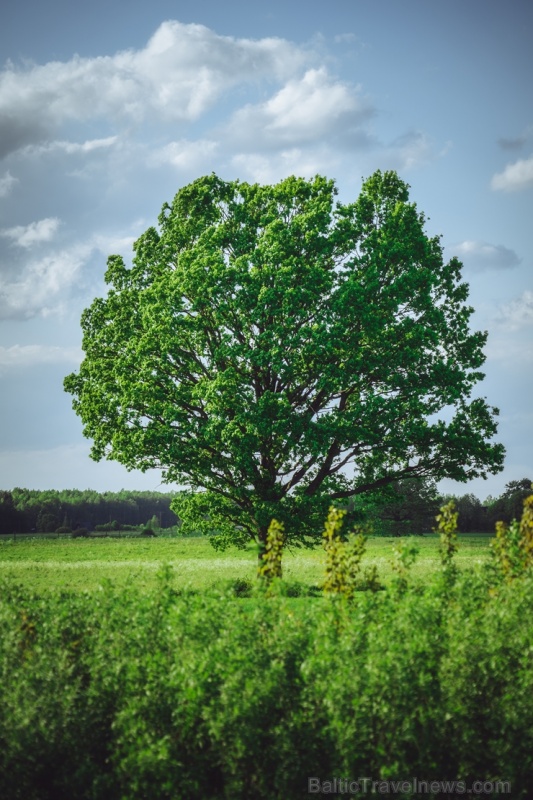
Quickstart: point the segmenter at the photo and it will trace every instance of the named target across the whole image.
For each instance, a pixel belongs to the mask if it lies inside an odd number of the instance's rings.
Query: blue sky
[[[2,12],[0,47],[0,488],[157,488],[159,473],[129,473],[118,464],[91,462],[79,422],[61,385],[64,375],[76,368],[81,356],[80,313],[102,291],[106,259],[111,252],[129,256],[133,240],[156,220],[162,204],[193,178],[214,171],[226,179],[272,182],[294,173],[308,177],[320,173],[336,179],[342,201],[356,198],[362,181],[376,169],[395,169],[411,186],[411,197],[428,216],[427,233],[441,235],[447,258],[456,255],[464,262],[464,277],[470,284],[475,328],[489,331],[485,380],[477,391],[500,410],[499,440],[507,447],[506,468],[500,475],[461,486],[445,480],[440,488],[457,493],[499,494],[509,480],[533,476],[533,246],[532,204],[533,196],[533,5],[527,0],[439,0],[342,0],[257,3],[159,0],[76,4],[62,0],[10,0]]]

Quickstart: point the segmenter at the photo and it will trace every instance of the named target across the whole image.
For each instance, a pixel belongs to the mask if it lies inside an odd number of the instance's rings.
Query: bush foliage
[[[496,596],[489,595],[485,582],[470,575],[456,582],[451,598],[436,587],[426,591],[360,593],[356,603],[273,597],[266,602],[232,596],[175,595],[165,582],[149,596],[106,588],[95,596],[59,594],[46,600],[11,586],[4,586],[1,608],[0,796],[40,800],[68,798],[199,798],[298,798],[307,796],[307,777],[356,776],[397,779],[416,775],[426,778],[511,780],[514,798],[531,796],[533,737],[533,652],[530,621],[533,610],[533,579],[529,576],[500,586]]]

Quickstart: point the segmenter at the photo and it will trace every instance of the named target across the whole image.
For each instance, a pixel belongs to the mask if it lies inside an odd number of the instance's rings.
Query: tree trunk
[[[263,556],[266,550],[266,545],[268,529],[268,526],[259,526],[258,539],[258,567],[260,567],[262,563]]]

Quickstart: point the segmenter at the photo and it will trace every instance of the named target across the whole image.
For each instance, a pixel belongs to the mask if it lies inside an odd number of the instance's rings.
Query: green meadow
[[[155,584],[158,571],[165,565],[171,566],[173,588],[198,590],[221,587],[228,581],[254,581],[257,573],[257,552],[253,543],[245,550],[230,548],[223,552],[215,551],[207,538],[137,538],[51,539],[11,537],[0,540],[0,574],[38,592],[56,589],[78,591],[95,589],[104,582],[110,581],[117,586],[135,585],[139,589],[151,589]],[[425,582],[430,581],[440,565],[438,535],[430,535],[402,538],[368,537],[363,566],[376,565],[381,581],[386,584],[390,581],[395,550],[401,543],[414,544],[419,550],[411,575]],[[283,555],[283,578],[289,582],[298,582],[304,589],[319,586],[324,579],[325,557],[323,547],[311,549],[299,548],[285,551]],[[456,558],[456,565],[462,569],[484,563],[489,557],[491,535],[459,535],[459,548]]]

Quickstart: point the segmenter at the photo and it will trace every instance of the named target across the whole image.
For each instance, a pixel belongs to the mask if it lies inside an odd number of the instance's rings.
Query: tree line
[[[128,491],[98,493],[92,490],[35,490],[16,488],[11,491],[0,491],[0,534],[39,532],[52,532],[63,529],[67,532],[82,529],[89,531],[104,527],[111,531],[141,526],[166,528],[179,524],[180,521],[170,508],[178,492]],[[495,523],[500,520],[507,522],[520,517],[523,501],[531,492],[532,480],[526,478],[508,482],[503,493],[495,498],[489,496],[483,503],[472,493],[456,496],[439,494],[435,483],[427,480],[414,479],[399,481],[381,492],[364,496],[349,504],[347,509],[352,520],[366,526],[377,534],[396,536],[428,533],[433,529],[439,508],[445,502],[453,498],[459,517],[459,530],[463,533],[494,531]]]
[[[92,531],[102,526],[117,530],[129,526],[143,526],[157,521],[158,527],[167,528],[177,523],[177,517],[169,507],[176,493],[164,493],[153,491],[126,491],[101,493],[91,490],[35,490],[16,488],[11,491],[0,491],[0,533],[54,532],[59,529]]]
[[[521,517],[523,501],[532,491],[532,479],[524,478],[508,482],[500,496],[496,497],[488,496],[483,502],[472,493],[457,496],[439,493],[435,482],[425,479],[410,479],[399,481],[379,493],[362,498],[347,508],[353,521],[361,523],[378,534],[396,536],[429,533],[434,529],[436,516],[442,505],[452,500],[458,513],[458,526],[461,533],[494,532],[496,522],[501,521],[508,523]]]

